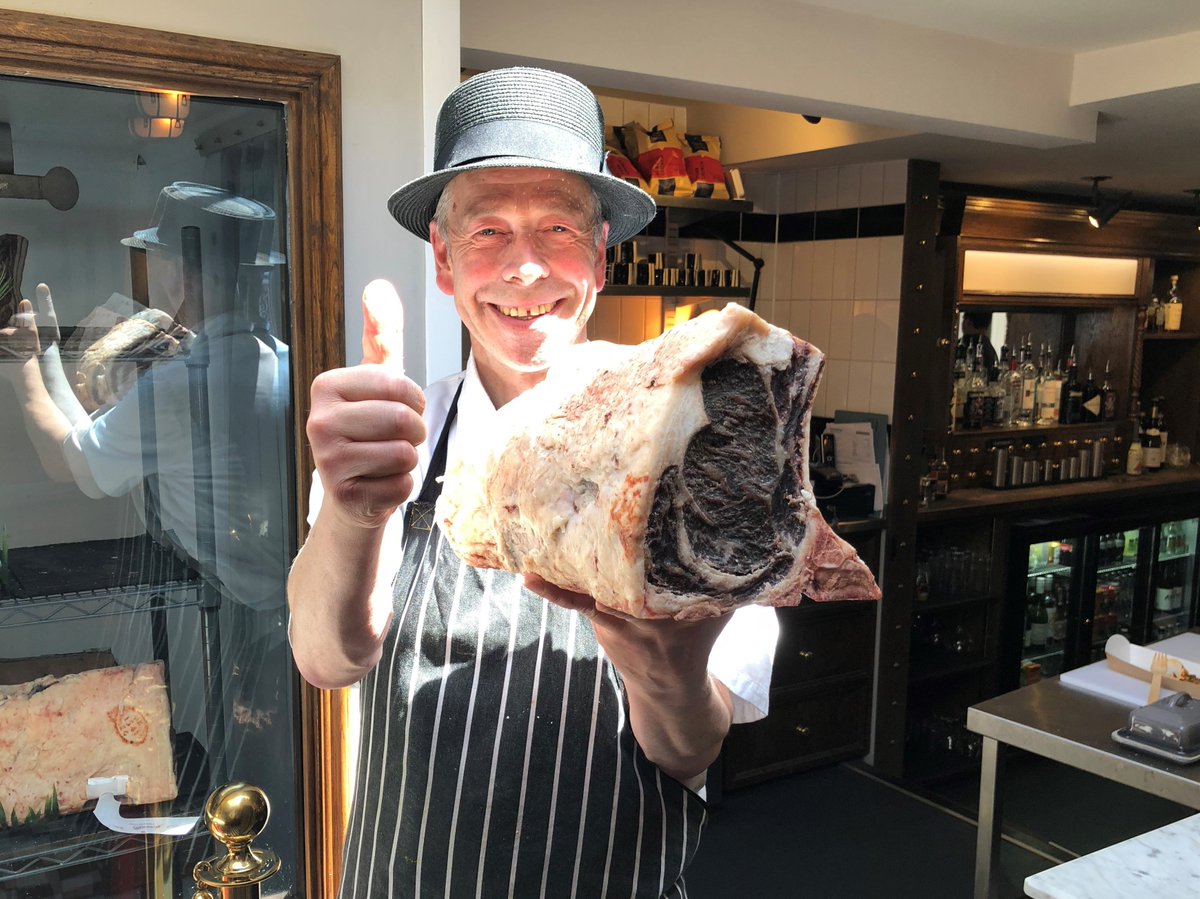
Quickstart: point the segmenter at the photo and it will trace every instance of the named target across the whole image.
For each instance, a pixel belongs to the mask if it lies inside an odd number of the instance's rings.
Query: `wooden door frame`
[[[309,404],[308,386],[318,372],[344,364],[344,281],[341,164],[341,105],[340,60],[338,56],[0,9],[0,74],[129,89],[176,90],[199,95],[277,102],[285,108],[287,134],[288,200],[287,252],[291,317],[290,361],[295,389],[294,446],[297,534],[305,534],[312,457],[303,431]],[[348,786],[344,739],[347,719],[347,691],[321,692],[296,679],[299,699],[295,738],[301,774],[299,787],[302,860],[305,896],[336,896],[347,809]]]

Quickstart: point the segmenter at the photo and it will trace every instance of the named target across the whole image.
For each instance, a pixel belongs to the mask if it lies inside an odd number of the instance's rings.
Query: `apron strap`
[[[436,445],[418,497],[409,506],[406,518],[406,531],[410,528],[419,531],[429,532],[433,526],[433,508],[441,489],[441,479],[444,474],[448,450],[449,436],[457,414],[457,406],[464,382],[460,382],[454,395]]]

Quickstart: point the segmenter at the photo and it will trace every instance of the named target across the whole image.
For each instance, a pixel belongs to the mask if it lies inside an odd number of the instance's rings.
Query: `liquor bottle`
[[[1093,371],[1089,369],[1087,379],[1082,387],[1079,406],[1079,420],[1086,423],[1091,423],[1101,420],[1103,413],[1103,396],[1102,389],[1095,384]]]
[[[1034,649],[1046,648],[1049,637],[1050,623],[1046,607],[1043,600],[1042,592],[1035,581],[1035,587],[1031,597],[1029,613],[1031,620],[1031,642]],[[1043,581],[1040,576],[1037,581]]]
[[[1170,278],[1170,283],[1168,299],[1163,306],[1163,330],[1168,331],[1176,331],[1180,330],[1182,314],[1182,304],[1178,295],[1178,288],[1179,274],[1172,274]]]
[[[1055,578],[1053,588],[1055,607],[1053,630],[1053,636],[1057,644],[1061,646],[1065,641],[1069,611],[1068,606],[1067,590],[1064,582],[1058,578]]]
[[[1072,346],[1068,361],[1068,367],[1066,380],[1063,390],[1066,399],[1060,411],[1060,420],[1070,424],[1076,424],[1082,422],[1082,399],[1084,387],[1079,380],[1074,346]]]
[[[940,456],[935,471],[935,498],[940,500],[947,498],[949,492],[950,476],[950,470],[946,459],[945,450],[945,445],[940,448]]]
[[[1111,360],[1106,360],[1104,381],[1101,388],[1102,398],[1102,420],[1109,421],[1116,419],[1117,405],[1117,395],[1115,389],[1111,386],[1110,375]]]
[[[981,429],[986,419],[985,399],[987,392],[987,382],[982,355],[981,344],[976,344],[974,359],[967,379],[966,396],[964,415],[964,426],[968,429]]]
[[[986,424],[1001,427],[1005,426],[1009,420],[1009,408],[1008,395],[1004,381],[1000,375],[999,365],[991,367],[989,377],[985,402]],[[1005,367],[1005,378],[1008,373],[1006,363]]]
[[[1003,388],[1005,395],[1006,426],[1014,426],[1020,423],[1023,404],[1023,377],[1018,368],[1018,359],[1014,356],[1010,356],[1008,363],[1008,371],[1003,378]]]
[[[1160,433],[1162,446],[1164,455],[1163,463],[1165,466],[1166,460],[1165,455],[1167,446],[1169,442],[1169,437],[1165,419],[1165,415],[1163,411],[1165,404],[1164,398],[1160,396],[1155,399],[1155,404],[1158,409],[1157,426]]]
[[[1173,601],[1173,585],[1171,581],[1170,563],[1161,563],[1158,567],[1158,576],[1154,596],[1154,612],[1161,614],[1167,614],[1172,611]]]
[[[1126,466],[1126,474],[1135,476],[1143,474],[1144,468],[1144,452],[1142,444],[1143,438],[1139,427],[1139,432],[1134,434],[1131,440],[1127,455]]]
[[[961,338],[956,348],[953,375],[953,385],[951,407],[953,424],[955,428],[963,427],[966,393],[966,382],[969,371],[967,364],[967,348],[965,343]]]
[[[1043,596],[1042,600],[1046,621],[1046,634],[1045,645],[1047,649],[1057,648],[1058,644],[1057,635],[1059,631],[1057,619],[1057,600],[1048,582],[1046,591]],[[1048,581],[1052,582],[1053,578],[1047,577]]]
[[[1021,381],[1021,399],[1015,413],[1015,424],[1019,427],[1030,427],[1036,422],[1036,392],[1038,375],[1036,367],[1032,359],[1032,346],[1027,343],[1021,345],[1021,358],[1018,369]]]
[[[1051,368],[1054,364],[1052,357],[1047,355],[1042,377],[1039,383],[1038,392],[1038,417],[1037,424],[1042,425],[1051,425],[1059,423],[1060,398],[1062,390],[1062,378],[1058,371]]]
[[[1157,400],[1154,401],[1145,429],[1145,440],[1143,448],[1143,465],[1146,471],[1153,472],[1161,470],[1164,459],[1164,449],[1161,432],[1158,426],[1159,422],[1159,416]]]

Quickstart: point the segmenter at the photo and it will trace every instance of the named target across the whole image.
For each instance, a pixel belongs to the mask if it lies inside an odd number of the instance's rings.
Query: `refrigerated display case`
[[[1011,530],[1010,559],[1026,561],[1010,569],[1005,606],[1006,610],[999,682],[1002,689],[1012,689],[1104,658],[1107,639],[1117,633],[1140,645],[1163,639],[1196,625],[1197,544],[1198,518],[1160,520],[1146,514],[1140,518],[1112,519],[1102,525],[1088,517],[1018,522]]]

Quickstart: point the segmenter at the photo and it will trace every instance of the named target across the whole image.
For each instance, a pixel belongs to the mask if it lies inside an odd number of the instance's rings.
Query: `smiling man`
[[[487,440],[498,408],[552,374],[552,363],[582,342],[603,281],[605,245],[636,235],[655,214],[650,197],[604,170],[603,121],[594,96],[574,79],[540,69],[487,71],[459,85],[441,107],[435,141],[435,171],[396,190],[388,207],[403,227],[432,244],[439,288],[450,296],[472,340],[468,370],[420,390],[382,350],[384,327],[365,300],[367,364],[325,373],[314,380],[308,432],[317,466],[311,532],[290,576],[291,636],[296,664],[310,683],[330,689],[362,681],[363,731],[342,883],[342,897],[686,896],[683,872],[696,851],[706,812],[699,790],[731,724],[764,716],[776,631],[774,610],[756,607],[700,622],[634,621],[604,613],[586,596],[461,563],[431,520],[445,464],[463,446]]]

